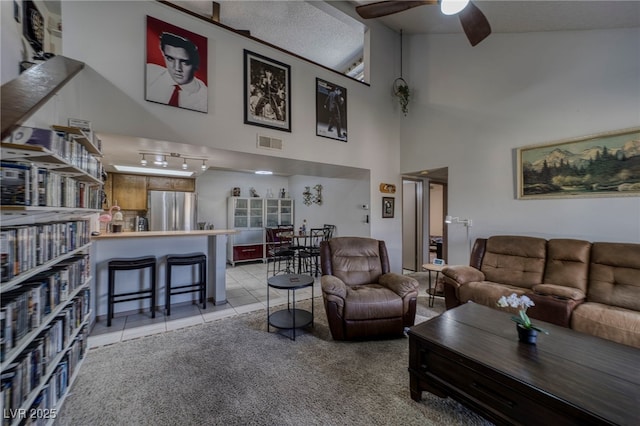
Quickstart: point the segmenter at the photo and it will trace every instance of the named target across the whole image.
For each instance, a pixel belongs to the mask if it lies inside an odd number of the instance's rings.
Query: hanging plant
[[[401,77],[394,80],[394,93],[397,98],[403,113],[406,116],[408,112],[408,105],[410,96],[410,92],[409,87],[405,80]]]

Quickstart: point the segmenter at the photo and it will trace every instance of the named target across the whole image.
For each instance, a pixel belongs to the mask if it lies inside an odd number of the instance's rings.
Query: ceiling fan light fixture
[[[446,15],[455,15],[459,13],[464,9],[465,9],[469,2],[469,0],[441,0],[441,12]]]

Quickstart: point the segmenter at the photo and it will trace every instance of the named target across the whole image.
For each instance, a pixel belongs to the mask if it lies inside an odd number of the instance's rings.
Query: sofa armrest
[[[581,290],[571,287],[557,285],[551,284],[537,284],[532,287],[532,289],[536,294],[552,296],[561,299],[571,299],[576,301],[580,301],[586,298],[585,293]]]
[[[347,287],[345,283],[337,277],[330,275],[321,275],[321,286],[323,293],[336,296],[342,299],[346,298],[347,291]]]
[[[395,273],[388,273],[382,275],[379,279],[379,284],[390,289],[403,298],[407,295],[413,292],[417,292],[419,287],[418,281],[413,278],[406,275]]]
[[[446,281],[450,284],[459,286],[472,282],[484,281],[485,279],[484,273],[477,269],[473,267],[465,265],[451,265],[443,268],[442,273],[446,278],[450,279]]]

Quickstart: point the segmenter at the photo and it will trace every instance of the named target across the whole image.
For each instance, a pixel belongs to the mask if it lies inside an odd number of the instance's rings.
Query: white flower
[[[530,298],[525,295],[519,297],[514,293],[507,297],[503,296],[496,302],[499,307],[510,307],[515,308],[526,311],[527,308],[534,306],[534,302]]]
[[[526,328],[538,330],[547,334],[549,333],[547,331],[531,324],[530,320],[525,311],[530,307],[535,306],[534,302],[526,295],[518,296],[513,292],[509,297],[501,296],[496,303],[498,307],[510,307],[518,309],[519,317],[512,317],[512,320]]]

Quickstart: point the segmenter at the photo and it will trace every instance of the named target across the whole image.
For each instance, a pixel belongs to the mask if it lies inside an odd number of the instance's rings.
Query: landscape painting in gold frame
[[[626,129],[553,142],[546,144],[517,148],[517,199],[530,199],[640,196],[640,127]]]

